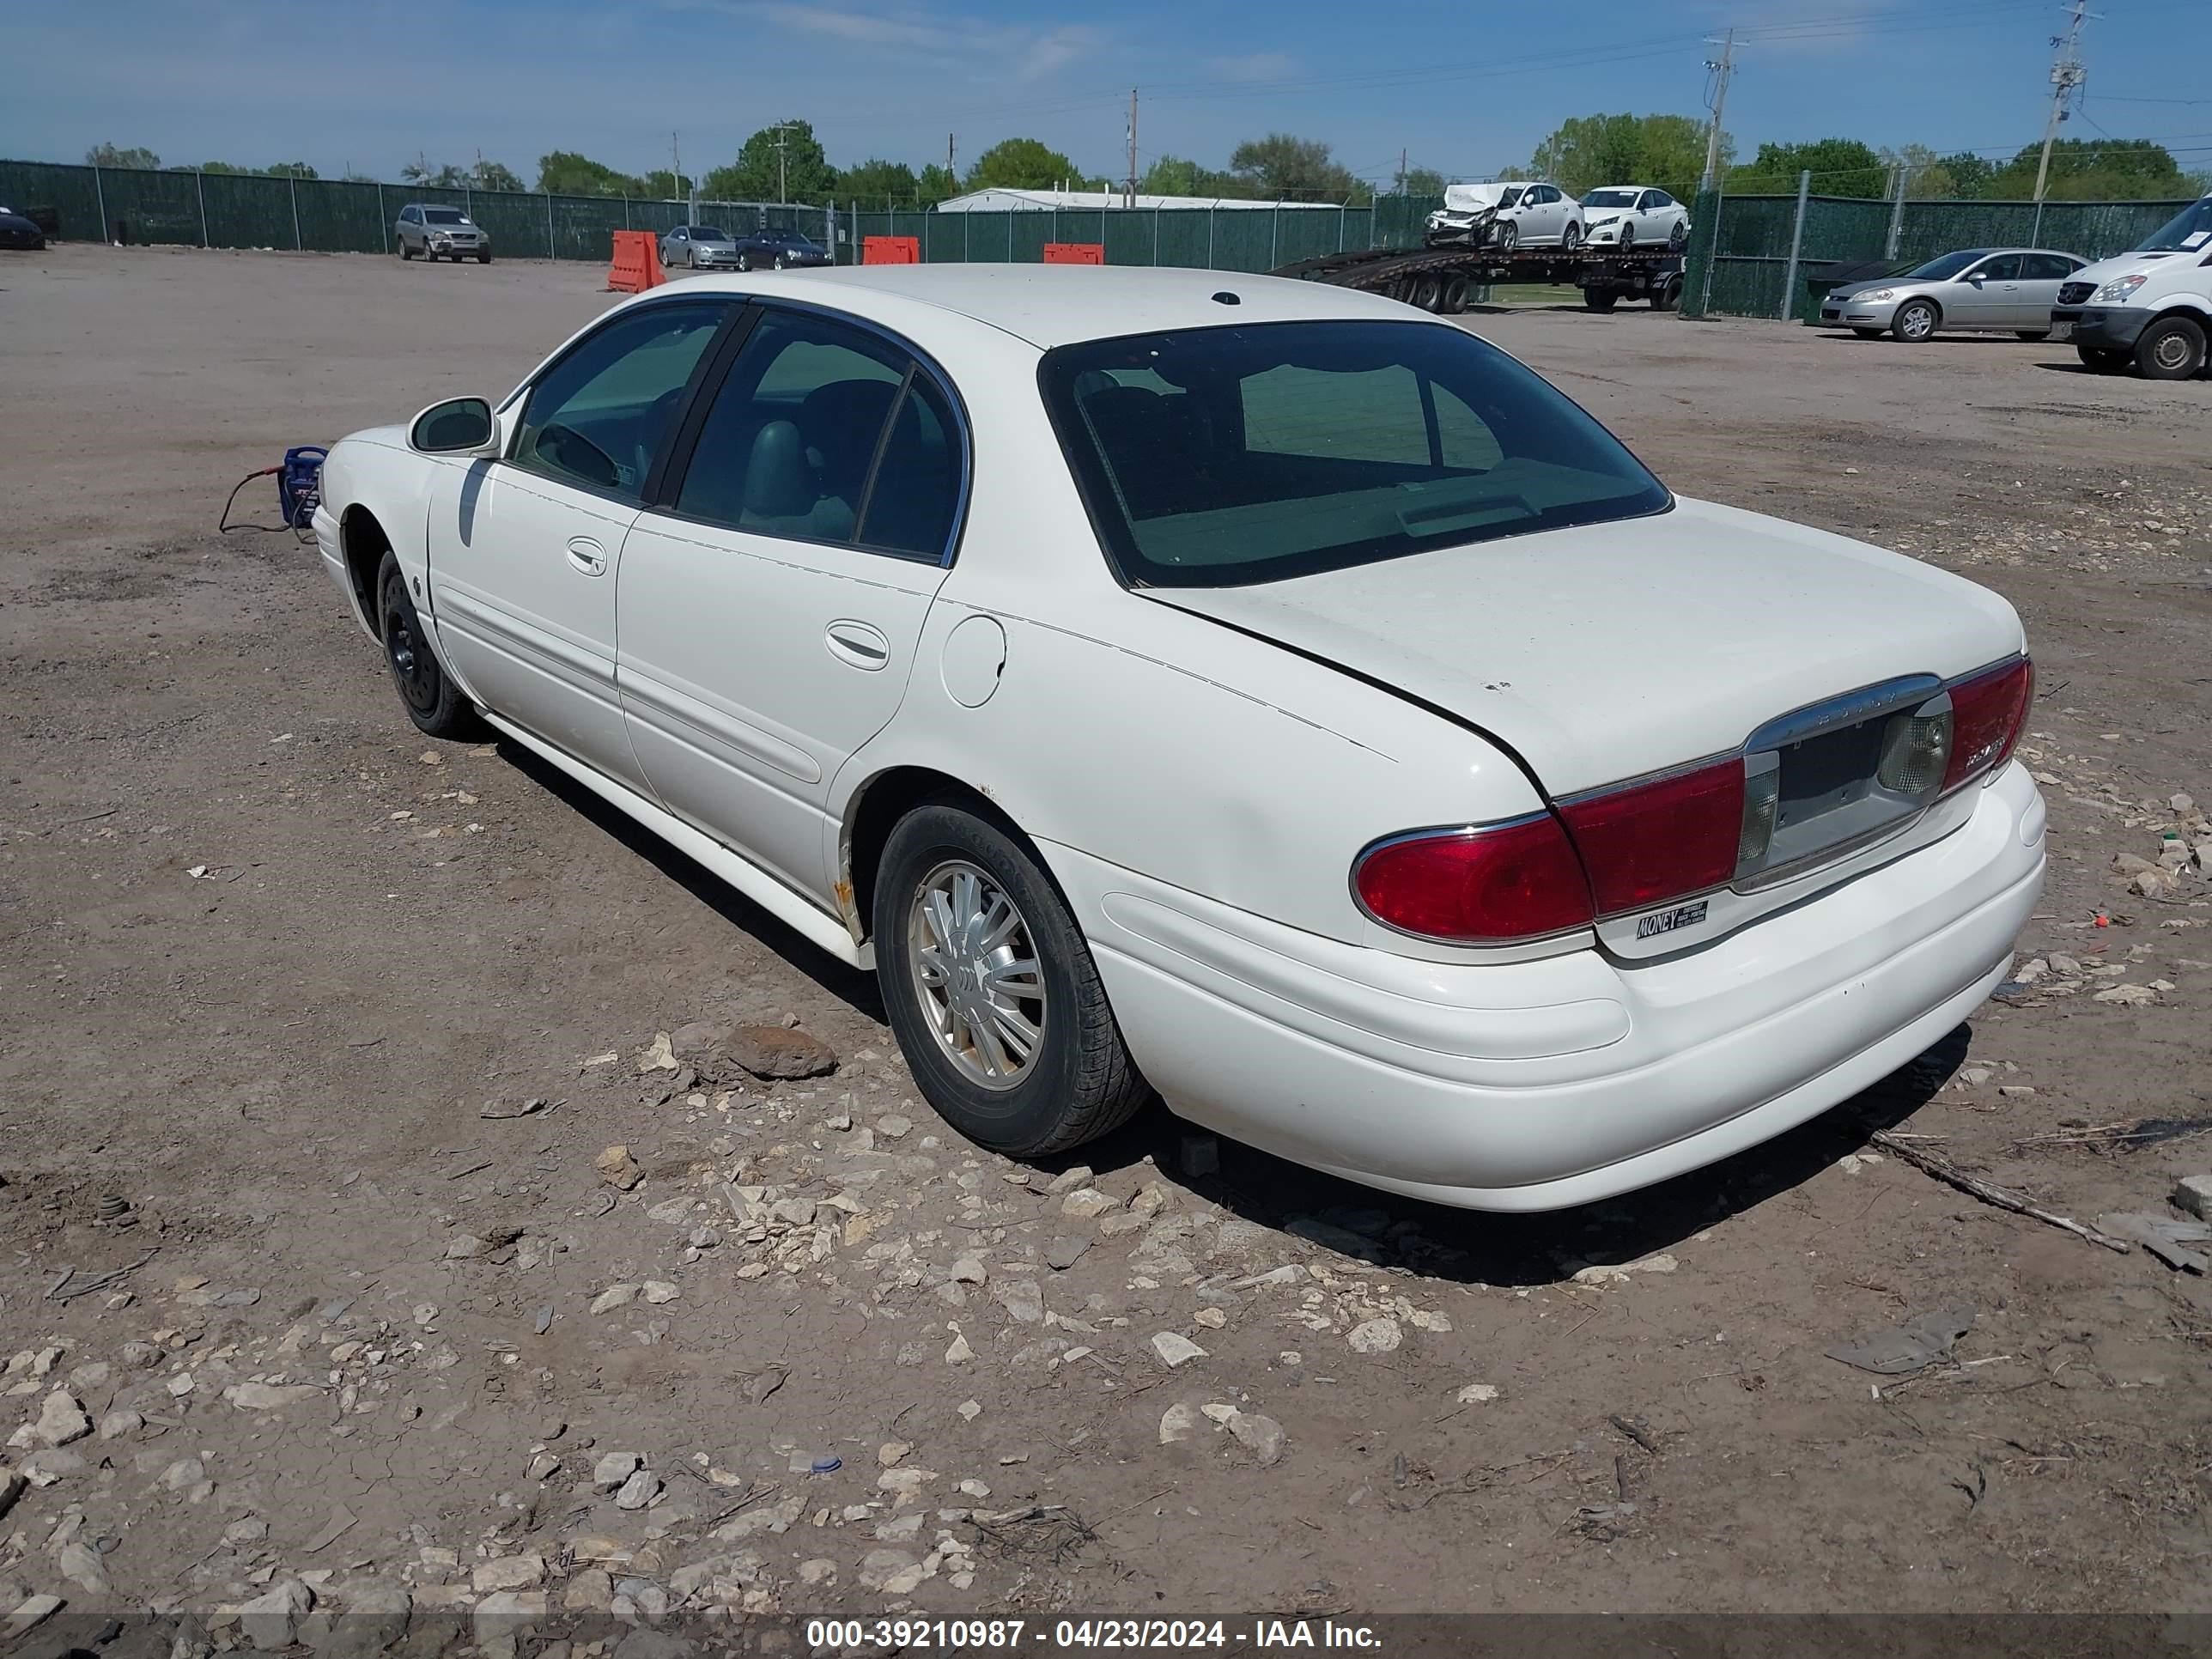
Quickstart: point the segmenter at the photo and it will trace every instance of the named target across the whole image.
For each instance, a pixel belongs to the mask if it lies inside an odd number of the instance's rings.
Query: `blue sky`
[[[1139,87],[1140,160],[1172,152],[1218,166],[1238,139],[1279,129],[1326,140],[1352,171],[1387,185],[1401,151],[1451,176],[1482,176],[1524,158],[1564,117],[1606,111],[1703,112],[1708,36],[1734,24],[1742,42],[1726,124],[1745,157],[1763,140],[1850,136],[1875,143],[2006,152],[2040,137],[2059,6],[2046,0],[1579,0],[1560,6],[1417,0],[1349,7],[1339,0],[1054,0],[1032,6],[975,0],[367,0],[333,7],[251,0],[82,0],[40,9],[14,0],[9,95],[0,105],[0,155],[75,161],[99,141],[153,148],[166,162],[301,161],[389,178],[421,151],[434,164],[485,155],[532,179],[540,153],[573,148],[629,172],[667,164],[672,128],[693,172],[728,160],[752,129],[793,114],[811,118],[836,164],[878,155],[917,164],[943,158],[951,131],[963,163],[1007,135],[1036,136],[1101,173],[1121,171],[1127,88]],[[2212,0],[2097,0],[2085,38],[2087,99],[2068,135],[2160,137],[2193,169],[2212,167],[2212,89],[2197,72],[2212,54]]]

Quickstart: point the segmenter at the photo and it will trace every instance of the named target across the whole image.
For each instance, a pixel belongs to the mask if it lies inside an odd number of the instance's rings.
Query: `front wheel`
[[[381,562],[378,577],[380,630],[395,684],[413,723],[425,734],[438,738],[459,738],[476,734],[479,726],[474,709],[440,663],[410,595],[406,578],[394,554],[387,550]]]
[[[1923,343],[1932,337],[1936,330],[1940,316],[1932,302],[1923,300],[1914,300],[1899,307],[1893,318],[1891,331],[1898,340],[1908,343]]]
[[[1635,236],[1633,225],[1624,220],[1620,228],[1618,247],[1624,252],[1631,251],[1635,246]]]
[[[2083,365],[2094,373],[2112,374],[2124,373],[2130,364],[2130,353],[2122,349],[2077,344],[2077,354]]]
[[[477,252],[476,258],[480,265],[489,265],[492,261],[492,255],[489,250]]]
[[[739,252],[737,267],[740,272],[750,272],[753,268],[750,252],[748,251]]]
[[[1504,252],[1511,252],[1516,248],[1519,239],[1517,223],[1514,222],[1506,222],[1498,228],[1496,239],[1498,250]]]
[[[2154,321],[2138,337],[2134,354],[2135,365],[2145,378],[2163,380],[2191,380],[2205,368],[2208,342],[2203,328],[2187,317],[2174,316]]]
[[[1870,340],[1881,338],[1884,331],[1878,327],[1863,326],[1854,326],[1851,331],[1858,337],[1864,340]]]
[[[949,801],[918,806],[892,830],[878,866],[872,908],[877,969],[889,1020],[921,1093],[950,1126],[977,1144],[1012,1156],[1036,1158],[1104,1134],[1132,1116],[1150,1093],[1125,1048],[1087,945],[1057,890],[1026,848],[999,827]]]

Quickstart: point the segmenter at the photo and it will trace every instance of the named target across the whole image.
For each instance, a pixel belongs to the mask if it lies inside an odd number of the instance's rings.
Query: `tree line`
[[[1896,190],[1900,169],[1907,198],[2017,200],[2032,198],[2042,153],[2039,142],[2022,146],[2012,157],[1995,159],[1965,151],[1942,155],[1919,143],[1879,149],[1851,137],[1761,144],[1748,161],[1735,161],[1733,141],[1723,133],[1719,149],[1724,188],[1729,193],[1794,193],[1802,173],[1810,173],[1814,194],[1881,199]],[[1693,194],[1703,174],[1709,131],[1705,122],[1682,115],[1616,115],[1575,117],[1553,131],[1530,159],[1500,175],[1547,178],[1575,194],[1612,183],[1656,185],[1686,200]],[[2212,191],[2212,174],[2186,173],[2165,147],[2150,140],[2064,139],[2053,144],[2045,195],[2050,199],[2082,201],[2181,198]]]
[[[574,151],[554,150],[538,159],[535,190],[558,195],[927,207],[963,193],[988,188],[1110,190],[1123,182],[1083,170],[1067,155],[1032,137],[1007,137],[983,151],[964,169],[871,158],[845,168],[833,165],[809,122],[797,118],[765,125],[745,140],[733,161],[696,176],[668,169],[629,173]],[[2042,146],[2031,143],[2007,160],[1961,152],[1942,155],[1918,143],[1878,149],[1855,138],[1761,143],[1749,161],[1737,161],[1733,138],[1723,132],[1717,155],[1729,193],[1789,193],[1808,171],[1814,194],[1881,198],[1895,190],[1901,169],[1905,194],[1911,199],[2024,199],[2033,196]],[[1704,121],[1680,114],[1578,116],[1565,122],[1524,161],[1500,169],[1498,177],[1545,178],[1575,194],[1613,183],[1655,185],[1689,200],[1702,178],[1710,131]],[[1169,154],[1153,160],[1137,182],[1142,194],[1369,204],[1375,189],[1335,161],[1328,143],[1277,131],[1237,144],[1221,169]],[[2053,144],[2046,196],[2074,201],[2179,198],[2212,191],[2212,174],[2185,172],[2170,151],[2153,140],[2066,139]],[[533,188],[510,167],[480,156],[472,163],[432,164],[424,156],[400,169],[404,181],[435,188],[521,191]],[[150,149],[101,143],[87,153],[87,162],[103,167],[160,168],[161,158]],[[284,161],[258,168],[212,161],[184,171],[315,179],[318,172],[306,162]],[[1392,181],[1393,190],[1413,197],[1441,196],[1448,179],[1440,170],[1414,166]]]

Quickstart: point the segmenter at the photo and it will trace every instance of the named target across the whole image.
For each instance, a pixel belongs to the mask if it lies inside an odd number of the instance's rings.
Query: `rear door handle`
[[[596,576],[605,574],[608,562],[603,544],[587,537],[575,537],[568,541],[567,550],[568,561],[573,567],[586,575]]]
[[[872,672],[882,670],[890,660],[890,650],[888,637],[872,625],[855,620],[843,619],[830,622],[825,631],[825,644],[832,655],[856,668]]]

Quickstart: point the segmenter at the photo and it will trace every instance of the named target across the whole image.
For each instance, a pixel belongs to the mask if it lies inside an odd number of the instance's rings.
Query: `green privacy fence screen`
[[[1812,320],[1816,317],[1822,267],[1835,261],[1892,260],[1900,270],[1948,251],[1985,246],[2039,246],[2100,260],[2133,247],[2189,204],[2184,201],[2094,203],[1927,200],[1897,202],[1808,195],[1795,283],[1790,282],[1790,254],[1800,207],[1797,196],[1719,196],[1709,191],[1697,198],[1682,309],[1692,315],[1737,315]]]
[[[1414,246],[1436,198],[1385,197],[1370,207],[1077,209],[970,214],[750,204],[673,202],[444,189],[425,185],[125,169],[0,160],[0,204],[53,211],[64,240],[365,253],[391,251],[395,216],[410,202],[460,207],[487,230],[499,255],[607,262],[612,231],[627,228],[668,231],[690,214],[738,233],[771,227],[800,229],[852,262],[866,235],[915,236],[927,261],[1040,261],[1047,242],[1103,242],[1109,264],[1186,265],[1254,272],[1341,249]]]

